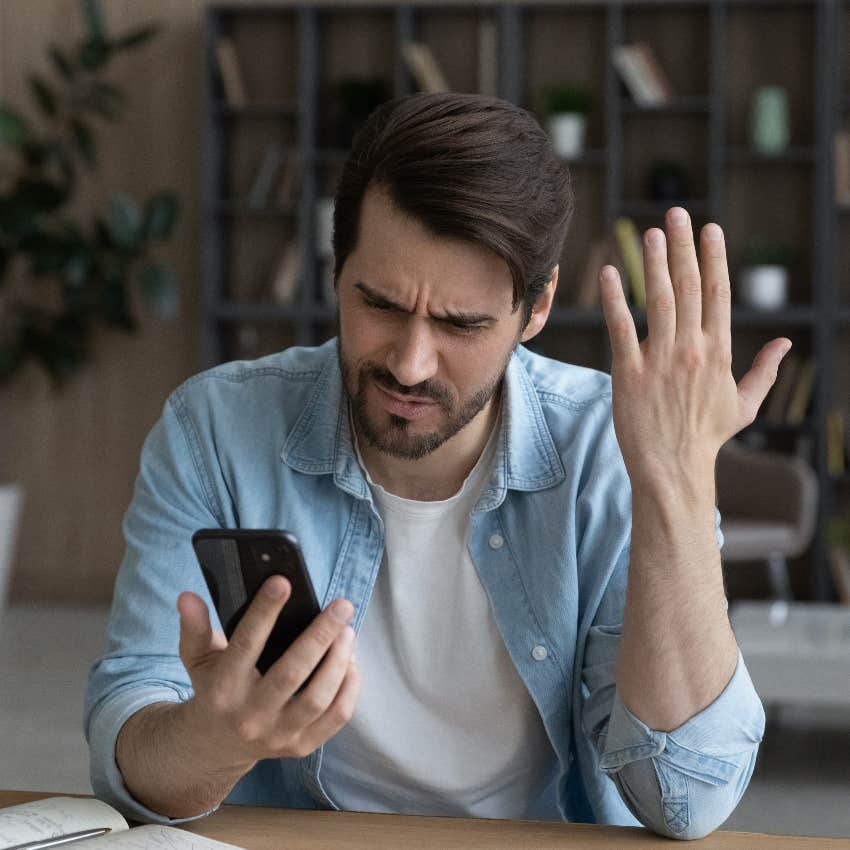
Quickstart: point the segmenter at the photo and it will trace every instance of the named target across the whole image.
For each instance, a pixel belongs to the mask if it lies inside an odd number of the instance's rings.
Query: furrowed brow
[[[442,315],[430,314],[432,318],[442,321],[448,321],[460,325],[470,325],[496,322],[496,318],[488,314],[465,311],[448,311]],[[353,286],[378,306],[391,308],[408,313],[414,312],[408,308],[396,303],[360,280]]]

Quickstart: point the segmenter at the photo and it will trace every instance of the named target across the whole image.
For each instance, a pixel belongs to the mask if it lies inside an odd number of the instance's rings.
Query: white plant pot
[[[741,303],[754,308],[766,310],[780,309],[787,304],[788,290],[788,270],[785,266],[773,265],[745,267],[741,272],[739,283],[739,295]]]
[[[5,609],[10,585],[21,505],[23,500],[23,491],[20,484],[0,484],[0,614]]]
[[[575,158],[581,155],[584,149],[586,126],[586,116],[581,113],[556,113],[548,117],[548,130],[555,153],[562,158]]]

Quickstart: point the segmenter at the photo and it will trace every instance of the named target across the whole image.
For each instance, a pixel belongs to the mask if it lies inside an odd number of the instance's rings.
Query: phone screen
[[[265,530],[245,529],[202,529],[193,534],[192,543],[225,635],[229,639],[263,582],[272,575],[284,575],[292,586],[292,593],[281,613],[257,662],[257,668],[263,675],[321,611],[296,538],[290,532],[274,529]]]

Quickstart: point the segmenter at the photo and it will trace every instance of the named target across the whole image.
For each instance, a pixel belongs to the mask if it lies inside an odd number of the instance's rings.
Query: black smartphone
[[[199,529],[192,535],[192,544],[225,635],[229,639],[256,594],[266,579],[273,575],[282,575],[288,579],[292,588],[291,594],[276,622],[256,665],[261,674],[265,673],[321,611],[296,537],[288,531],[275,529],[214,529]]]

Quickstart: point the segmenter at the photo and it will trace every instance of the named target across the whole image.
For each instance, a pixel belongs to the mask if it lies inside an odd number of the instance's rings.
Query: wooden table
[[[225,805],[207,818],[182,825],[187,830],[252,850],[629,850],[671,850],[676,843],[641,828],[499,820],[385,815],[345,812],[310,811]],[[679,845],[697,847],[701,850],[850,850],[850,839],[807,838],[724,831],[717,831],[704,839]],[[0,808],[53,795],[49,793],[0,791]]]

